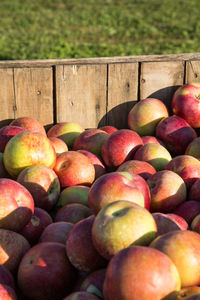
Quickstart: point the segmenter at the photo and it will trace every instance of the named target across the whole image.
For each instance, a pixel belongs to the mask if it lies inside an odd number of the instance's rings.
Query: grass
[[[0,0],[0,60],[15,59],[36,59],[93,57],[156,54],[186,53],[199,52],[200,30],[199,14],[200,10],[200,0],[194,0],[110,0],[34,0]]]

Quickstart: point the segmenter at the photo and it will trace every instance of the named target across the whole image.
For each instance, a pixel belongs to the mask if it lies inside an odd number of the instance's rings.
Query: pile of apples
[[[84,129],[76,122],[67,122],[57,123],[47,130],[35,119],[27,116],[15,119],[8,125],[0,128],[0,300],[162,300],[189,300],[200,299],[200,138],[197,133],[200,126],[200,83],[185,84],[177,89],[171,101],[171,115],[163,102],[154,98],[147,98],[137,103],[128,113],[127,128],[119,129],[112,126]]]

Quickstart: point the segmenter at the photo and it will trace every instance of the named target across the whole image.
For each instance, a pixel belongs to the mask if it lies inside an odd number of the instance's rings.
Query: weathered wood
[[[107,65],[67,65],[65,66],[56,66],[56,90],[57,112],[57,116],[56,121],[59,122],[67,121],[70,122],[76,122],[85,128],[97,127],[98,124],[105,115],[106,113],[106,103]]]
[[[183,84],[184,80],[184,61],[177,61],[173,62],[171,61],[169,62],[153,62],[149,63],[145,62],[141,64],[140,85],[140,100],[150,97],[156,98],[161,100],[165,103],[168,108],[169,112],[171,112],[171,100],[173,95],[175,91],[179,86]]]
[[[29,116],[35,118],[39,121],[44,125],[48,125],[53,124],[53,77],[51,68],[14,68],[14,81],[16,104],[16,108],[15,117]]]
[[[127,119],[128,113],[136,102],[138,98],[138,63],[127,63],[125,64],[110,64],[108,68],[108,107],[107,120],[107,124],[112,125],[118,128],[128,128]]]
[[[14,93],[13,76],[13,70],[12,68],[10,69],[0,69],[0,118],[0,126],[3,126],[9,124],[11,120],[15,118],[15,97]]]
[[[0,67],[4,68],[11,67],[44,67],[49,67],[57,65],[71,65],[78,64],[76,65],[85,64],[98,64],[119,63],[142,62],[148,62],[157,61],[155,62],[164,61],[181,61],[196,60],[200,60],[200,53],[183,53],[181,54],[158,55],[153,55],[131,56],[109,57],[86,58],[59,59],[37,60],[14,60],[0,61]]]
[[[189,61],[191,62],[186,62],[186,83],[199,82],[200,82],[200,61]]]

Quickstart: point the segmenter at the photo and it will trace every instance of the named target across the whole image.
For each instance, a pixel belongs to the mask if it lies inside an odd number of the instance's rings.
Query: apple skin
[[[5,147],[8,141],[14,136],[22,132],[26,131],[26,129],[18,126],[11,126],[7,125],[9,126],[5,126],[1,128],[0,129],[0,152],[4,152]]]
[[[29,222],[34,211],[34,201],[31,195],[27,189],[19,183],[11,179],[5,178],[1,178],[0,181],[0,228],[8,229],[14,231],[19,231]]]
[[[111,134],[105,142],[102,147],[101,155],[106,166],[111,169],[113,170],[120,166],[122,163],[126,161],[131,159],[135,152],[139,147],[143,145],[143,143],[141,137],[135,132],[129,129],[121,129]]]
[[[88,292],[82,291],[78,291],[80,292],[75,292],[69,295],[62,300],[100,300],[100,298],[96,296],[95,295]]]
[[[104,131],[108,133],[109,135],[112,134],[112,133],[117,131],[118,129],[116,127],[109,125],[105,125],[107,126],[103,126],[99,128],[99,129]]]
[[[78,185],[91,185],[93,182],[95,178],[95,169],[90,159],[83,154],[76,151],[69,151],[67,152],[62,153],[57,157],[54,169],[54,170],[58,177],[60,182],[61,187],[64,188],[71,186]]]
[[[55,151],[48,138],[42,134],[29,132],[30,131],[26,131],[16,135],[10,139],[5,148],[4,153],[4,163],[5,167],[8,172],[12,177],[16,178],[22,170],[29,166],[40,164],[44,165],[48,167],[53,168],[55,164],[56,160],[56,155]]]
[[[168,150],[169,151],[174,155],[179,155],[184,154],[187,147],[196,137],[197,139],[197,135],[195,131],[185,120],[178,116],[174,115],[173,115],[161,120],[157,126],[156,129],[156,137],[162,140]]]
[[[24,117],[20,117],[13,120],[9,125],[10,126],[16,126],[21,127],[30,131],[30,132],[42,134],[42,135],[46,136],[46,132],[44,127],[37,119],[30,117],[26,116]]]
[[[10,176],[6,170],[4,165],[3,156],[4,155],[1,151],[0,154],[0,178],[10,178]]]
[[[107,265],[107,261],[100,255],[94,246],[92,238],[92,228],[95,219],[94,215],[84,219],[74,225],[69,234],[66,243],[66,252],[69,259],[71,263],[77,270],[86,272],[90,273],[101,268],[103,268]]]
[[[35,206],[34,212],[28,224],[25,225],[19,233],[25,237],[31,245],[35,245],[38,241],[43,231],[47,226],[53,222],[53,221],[50,215],[44,210],[40,208],[36,207]]]
[[[76,150],[79,152],[83,154],[89,158],[93,164],[95,169],[95,180],[102,175],[106,173],[106,168],[102,161],[100,156],[96,155],[93,153],[86,150]]]
[[[107,300],[139,300],[159,300],[172,293],[180,290],[180,278],[177,270],[175,266],[168,256],[156,249],[142,246],[131,246],[122,250],[111,259],[108,265],[103,290],[104,298]]]
[[[45,243],[40,243],[34,246],[25,254],[20,263],[18,270],[18,274],[17,278],[19,288],[26,297],[31,300],[55,300],[53,299],[61,300],[69,293],[70,293],[73,285],[76,279],[76,272],[74,268],[69,261],[67,257],[64,245],[60,243],[50,242],[43,242]]]
[[[193,141],[191,141],[191,142],[187,147],[185,151],[185,154],[188,155],[189,155],[198,159],[199,161],[200,159],[200,149],[199,151],[200,143],[200,137],[196,137],[198,138],[193,139]]]
[[[165,144],[158,138],[154,136],[143,136],[141,137],[144,145],[147,144],[152,143],[156,143],[162,145],[164,148],[165,146]]]
[[[195,217],[192,221],[190,226],[191,230],[196,232],[199,233],[200,233],[200,214],[199,214],[196,216]]]
[[[66,143],[61,139],[56,137],[49,137],[49,139],[55,150],[56,154],[57,157],[60,153],[62,153],[68,151],[68,147]]]
[[[189,155],[184,155],[186,154],[182,155],[176,156],[166,165],[166,170],[170,170],[178,174],[184,181],[188,190],[189,190],[192,185],[195,181],[196,179],[200,178],[200,161],[197,159]]]
[[[172,98],[171,106],[174,114],[179,116],[184,119],[189,123],[191,127],[196,128],[200,127],[200,110],[199,103],[200,87],[200,83],[191,83],[183,85],[177,89]]]
[[[133,158],[135,160],[145,161],[152,165],[155,169],[156,171],[160,171],[165,169],[166,165],[170,162],[172,158],[169,152],[166,148],[159,144],[155,143],[149,143],[139,148],[136,152]]]
[[[89,292],[97,296],[102,299],[103,299],[103,286],[107,269],[105,268],[101,269],[99,269],[95,271],[90,273],[83,281],[80,287],[80,291],[84,291]]]
[[[54,171],[50,168],[46,166],[37,164],[39,165],[30,166],[24,169],[20,172],[17,178],[17,182],[23,185],[31,194],[34,200],[36,207],[39,207],[49,211],[54,207],[58,200],[60,193],[60,183],[58,177]]]
[[[182,289],[178,292],[172,294],[166,297],[165,300],[199,300],[200,298],[200,286],[193,286],[189,287],[181,288]]]
[[[72,204],[67,204],[65,205],[57,211],[57,212],[54,219],[55,222],[61,222],[59,221],[69,222],[73,224],[74,224],[85,218],[86,218],[91,215],[92,215],[92,212],[90,208],[83,205],[79,203],[70,203]]]
[[[13,275],[16,274],[19,264],[22,258],[25,254],[30,248],[30,245],[28,241],[20,234],[10,230],[0,228],[0,265],[2,265],[6,267]]]
[[[150,176],[156,173],[156,171],[154,167],[148,163],[144,161],[134,160],[130,160],[128,161],[123,163],[118,167],[116,171],[123,172],[128,172],[132,174],[140,175],[143,179],[147,180]]]
[[[71,186],[63,189],[60,194],[56,207],[57,210],[67,204],[76,203],[78,203],[88,206],[88,195],[90,188],[86,186],[80,185],[76,185],[78,186]]]
[[[57,137],[64,141],[68,147],[70,150],[71,148],[72,150],[75,139],[85,130],[82,126],[77,123],[73,122],[61,122],[52,126],[47,132],[47,136],[50,137]]]
[[[138,204],[145,208],[145,202],[144,197],[141,191],[135,185],[133,177],[130,173],[126,172],[112,172],[101,176],[94,182],[90,189],[88,196],[88,204],[91,209],[95,215],[104,207],[108,204],[115,201],[120,200],[128,200]]]
[[[153,216],[157,226],[157,232],[156,237],[166,233],[170,231],[177,230],[186,230],[188,229],[188,225],[186,221],[182,218],[179,216],[173,215],[176,217],[171,217],[172,214],[166,214],[158,212],[154,212],[156,213],[152,213],[152,217]],[[177,219],[179,220],[176,220]]]
[[[189,191],[188,200],[200,201],[200,179],[196,179],[194,183],[192,185]]]
[[[156,173],[150,177],[147,181],[147,183],[149,187],[151,192],[151,196],[150,211],[153,212],[158,212],[169,213],[173,211],[178,205],[186,200],[187,195],[187,191],[186,186],[183,180],[179,175],[172,171],[167,170],[163,170]]]
[[[1,284],[0,282],[0,299],[5,300],[17,300],[17,297],[15,292],[13,288],[4,284]]]
[[[92,229],[92,237],[93,243],[98,252],[105,258],[109,260],[121,250],[125,248],[133,245],[148,246],[155,237],[156,236],[157,228],[156,223],[151,213],[146,209],[132,202],[123,200],[121,200],[110,203],[101,210],[97,215],[94,222]]]
[[[155,134],[156,127],[160,120],[164,118],[168,117],[168,111],[165,105],[161,100],[153,98],[147,98],[143,100],[136,103],[130,111],[128,115],[128,127],[133,130],[137,132],[140,136],[154,136]]]
[[[195,216],[199,214],[200,212],[200,202],[198,201],[193,200],[190,200],[186,201],[177,206],[173,213],[180,216],[185,219],[188,224],[190,225]]]
[[[0,265],[0,284],[4,284],[11,287],[11,288],[15,289],[15,283],[14,278],[12,274],[7,268],[2,265]]]
[[[61,221],[59,222],[55,222],[51,224],[50,224],[45,228],[40,236],[39,241],[40,242],[57,242],[61,243],[65,245],[66,243],[67,238],[71,229],[73,228],[74,224],[67,222]]]
[[[200,235],[196,232],[189,230],[184,230],[182,231],[178,230],[176,231],[172,231],[162,235],[156,238],[149,246],[159,250],[168,255],[173,262],[176,266],[180,276],[181,280],[181,287],[187,287],[200,284],[200,258],[199,254],[200,244]]]

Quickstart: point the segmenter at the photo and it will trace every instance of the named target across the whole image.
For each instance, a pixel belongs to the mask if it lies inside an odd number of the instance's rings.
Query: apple
[[[155,143],[149,143],[139,148],[136,152],[133,158],[134,160],[138,160],[145,161],[152,165],[155,169],[156,171],[160,171],[165,169],[166,165],[170,162],[172,158],[170,153],[166,148],[159,144]]]
[[[8,269],[12,274],[16,274],[19,264],[22,258],[29,249],[30,249],[30,245],[28,241],[20,234],[10,230],[0,228],[0,265],[2,265]]]
[[[8,229],[15,231],[19,231],[29,222],[34,211],[34,201],[31,195],[27,189],[19,183],[11,179],[5,178],[1,178],[0,181],[0,228]]]
[[[177,206],[173,213],[180,216],[185,219],[188,224],[190,225],[192,221],[196,215],[200,214],[200,202],[198,201],[192,200],[188,200],[190,201],[186,201]]]
[[[64,188],[71,186],[78,185],[91,185],[93,182],[95,178],[95,169],[90,159],[83,154],[76,151],[70,151],[62,153],[57,157],[54,169],[54,170],[58,177],[60,182],[61,187]]]
[[[57,137],[49,137],[49,139],[55,150],[57,156],[58,155],[61,153],[68,151],[68,147],[66,143],[61,139]]]
[[[0,154],[0,178],[10,178],[10,176],[6,170],[4,164],[3,157],[4,155],[1,151]]]
[[[167,149],[174,155],[179,155],[184,154],[187,147],[197,136],[197,135],[194,129],[182,118],[178,116],[174,115],[163,119],[160,121],[156,128],[156,137],[162,140],[164,143]]]
[[[200,244],[200,235],[196,232],[189,230],[185,230],[181,231],[176,229],[176,231],[172,231],[164,234],[156,238],[149,246],[159,250],[168,255],[173,262],[176,266],[180,276],[181,280],[181,287],[187,287],[200,284],[200,258],[199,254]]]
[[[200,178],[200,161],[197,159],[189,155],[184,155],[175,156],[166,166],[166,170],[170,170],[178,174],[183,179],[186,184],[188,190],[189,190],[191,186],[195,181],[196,179]]]
[[[196,215],[192,221],[190,226],[192,231],[194,231],[200,233],[200,213],[197,215]]]
[[[17,297],[15,292],[13,288],[4,284],[1,284],[0,282],[0,299],[5,300],[17,300]]]
[[[19,233],[25,237],[31,245],[33,245],[37,243],[43,231],[47,226],[53,222],[51,216],[43,209],[36,207],[35,206],[34,212],[28,224],[25,225]]]
[[[22,259],[19,266],[17,279],[19,288],[26,297],[31,300],[55,300],[53,299],[61,300],[69,293],[70,293],[73,285],[76,279],[76,272],[74,268],[69,261],[66,254],[65,247],[63,244],[54,242],[45,242],[37,244],[27,251],[27,252]]]
[[[130,160],[121,164],[117,169],[117,171],[122,172],[128,172],[132,174],[136,174],[141,176],[143,179],[147,180],[152,175],[156,173],[156,171],[154,167],[150,164],[144,161],[134,160]]]
[[[189,83],[179,87],[173,95],[171,104],[172,110],[174,114],[179,116],[184,119],[189,123],[191,127],[196,128],[200,127],[200,106],[199,108],[200,83]]]
[[[112,172],[103,175],[96,180],[91,187],[88,196],[88,204],[91,209],[95,215],[104,207],[108,204],[115,201],[120,200],[128,200],[138,204],[145,208],[145,200],[143,195],[141,191],[135,184],[133,176],[127,172]]]
[[[82,204],[78,203],[70,203],[72,204],[67,204],[65,205],[57,211],[57,212],[54,219],[55,222],[61,222],[59,221],[69,222],[74,224],[85,218],[86,218],[91,215],[92,215],[92,212],[90,208]]]
[[[58,200],[60,193],[60,183],[58,177],[54,171],[50,168],[44,165],[36,165],[30,166],[22,170],[19,174],[16,181],[23,185],[31,194],[34,200],[36,207],[39,207],[49,211],[54,207]]]
[[[80,291],[78,292],[76,292],[72,293],[63,299],[64,300],[100,300],[100,298],[96,296],[95,295],[88,292]]]
[[[70,150],[71,148],[72,150],[75,139],[85,130],[85,129],[79,124],[75,122],[61,122],[52,126],[47,132],[47,136],[50,137],[57,137],[64,141]]]
[[[133,245],[148,246],[155,237],[156,236],[157,228],[156,223],[151,213],[146,209],[133,202],[122,200],[121,200],[110,203],[100,210],[95,219],[94,223],[92,227],[92,239],[95,247],[100,254],[105,258],[109,260],[121,250],[125,248]]]
[[[57,242],[61,243],[65,245],[66,243],[67,238],[71,229],[73,228],[74,224],[67,222],[62,221],[58,222],[52,223],[45,227],[39,238],[39,242]]]
[[[93,294],[97,296],[102,299],[103,299],[103,286],[107,269],[105,268],[101,269],[99,269],[95,271],[90,273],[83,281],[80,287],[80,291],[85,291]]]
[[[16,126],[21,127],[30,131],[30,132],[42,134],[42,135],[46,136],[46,132],[44,127],[39,121],[34,118],[25,116],[26,117],[20,117],[13,120],[9,125],[12,126]]]
[[[198,179],[196,179],[192,185],[189,191],[188,198],[189,200],[200,201],[200,178]]]
[[[14,289],[15,289],[15,285],[14,276],[12,274],[5,266],[1,265],[0,266],[0,284],[4,284],[13,288]]]
[[[173,211],[178,205],[186,200],[187,195],[187,191],[186,186],[183,180],[179,175],[172,171],[168,170],[164,170],[156,173],[151,176],[147,181],[147,183],[149,187],[151,192],[151,196],[150,211],[153,212],[163,212],[168,213]]]
[[[109,136],[110,135],[106,132],[102,130],[94,128],[95,129],[88,129],[81,133],[76,139],[74,143],[73,150],[85,150],[93,153],[100,156],[101,154],[101,149],[103,144],[107,139]]]
[[[101,268],[103,268],[107,265],[107,261],[100,255],[94,246],[92,238],[92,227],[94,223],[95,217],[91,216],[84,219],[74,225],[69,234],[66,243],[66,249],[67,255],[71,263],[77,270],[86,272],[90,273]]]
[[[198,159],[199,161],[200,159],[200,149],[199,151],[200,143],[200,137],[196,137],[196,138],[191,141],[191,142],[187,147],[185,151],[185,154],[188,155],[189,155]]]
[[[103,160],[107,167],[113,170],[120,166],[122,163],[126,161],[131,159],[138,148],[143,145],[143,143],[141,137],[135,132],[129,129],[121,129],[111,134],[104,143],[102,147],[101,155],[103,159]]]
[[[80,185],[76,185],[78,186],[72,186],[64,188],[61,192],[57,203],[56,205],[56,209],[58,209],[62,207],[67,204],[75,203],[79,203],[88,206],[88,195],[90,188],[86,186]]]
[[[104,298],[107,300],[148,300],[158,300],[163,299],[170,294],[179,291],[181,286],[179,274],[176,267],[169,257],[157,249],[141,246],[131,246],[122,250],[111,259],[108,265],[103,290]]]
[[[102,161],[101,157],[93,153],[86,150],[76,150],[79,152],[83,154],[89,158],[93,164],[95,169],[95,180],[102,175],[106,173],[106,168]]]
[[[26,129],[18,126],[11,126],[7,125],[9,126],[5,126],[1,128],[0,129],[0,152],[4,152],[5,147],[8,141],[14,136],[22,132],[26,131]]]
[[[168,111],[165,105],[161,100],[153,98],[147,98],[143,100],[138,102],[137,102],[129,112],[128,115],[128,124],[129,128],[135,131],[141,136],[146,136],[150,135],[154,136],[155,134],[156,127],[160,120],[164,118],[168,117]]]
[[[48,167],[53,168],[55,164],[56,160],[56,155],[55,151],[48,138],[42,134],[29,132],[30,131],[25,131],[18,134],[11,138],[6,145],[4,152],[4,163],[5,167],[8,172],[12,177],[16,178],[22,170],[29,166],[40,164],[44,165]]]
[[[141,138],[143,142],[144,146],[146,144],[153,143],[157,143],[165,147],[165,144],[158,138],[154,136],[142,136]]]
[[[109,135],[118,130],[116,127],[109,125],[104,125],[106,126],[99,127],[99,129],[104,131],[108,133]]]

